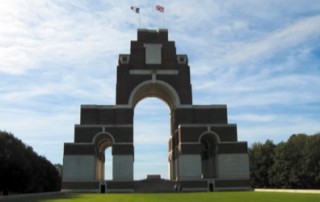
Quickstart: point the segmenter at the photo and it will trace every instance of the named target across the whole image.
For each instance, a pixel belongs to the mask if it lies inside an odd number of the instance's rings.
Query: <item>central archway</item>
[[[178,94],[174,88],[166,82],[158,80],[149,80],[139,84],[132,92],[129,98],[129,105],[133,106],[134,112],[134,118],[136,121],[136,114],[137,106],[140,102],[144,102],[144,100],[152,98],[153,100],[158,99],[162,100],[169,108],[169,115],[168,124],[161,127],[163,128],[156,129],[153,131],[167,131],[168,134],[161,134],[167,137],[165,141],[161,141],[161,144],[163,144],[161,152],[166,154],[165,160],[167,164],[167,174],[162,173],[164,172],[151,173],[156,171],[153,169],[145,169],[148,170],[146,174],[160,174],[162,177],[169,178],[170,174],[172,171],[168,169],[171,166],[168,166],[168,155],[169,157],[168,146],[169,138],[173,131],[172,130],[173,121],[172,112],[176,106],[180,105],[180,99]],[[144,159],[140,159],[139,152],[139,147],[135,141],[136,152],[135,153],[135,163],[138,168],[140,160],[144,161]],[[134,128],[135,132],[133,134],[138,135],[136,131],[139,131],[139,128],[136,127],[136,123],[134,123],[135,127]],[[144,176],[139,175],[134,178],[141,178]],[[156,126],[156,123],[153,123],[149,125]],[[167,127],[169,127],[168,130],[162,130]],[[166,117],[164,114],[161,116]],[[150,146],[147,143],[146,146]],[[145,115],[143,118],[146,119]]]
[[[129,98],[129,103],[134,109],[138,102],[145,98],[150,97],[156,97],[162,100],[167,103],[170,109],[172,110],[175,106],[180,105],[180,99],[178,94],[174,88],[166,82],[158,80],[151,80],[140,83],[134,90],[133,90]]]
[[[138,102],[134,110],[134,140],[135,150],[134,173],[134,179],[137,180],[145,179],[149,174],[156,175],[160,175],[164,179],[169,179],[168,170],[168,141],[170,137],[170,110],[166,103],[159,99],[154,97],[151,98],[145,98]]]

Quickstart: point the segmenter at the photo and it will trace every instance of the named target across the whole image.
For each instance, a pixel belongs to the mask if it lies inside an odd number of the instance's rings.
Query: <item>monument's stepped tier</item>
[[[154,180],[147,180],[135,181],[134,190],[135,192],[140,193],[165,193],[172,192],[176,191],[174,189],[175,182],[173,181],[161,179],[156,179]]]
[[[227,105],[192,105],[192,92],[190,78],[190,69],[187,55],[176,54],[175,42],[168,40],[168,30],[153,30],[139,29],[137,40],[131,42],[130,54],[120,54],[117,68],[116,105],[81,105],[80,124],[75,125],[74,142],[64,144],[64,155],[63,190],[99,191],[104,188],[108,192],[154,192],[166,190],[173,190],[173,184],[180,184],[183,191],[200,191],[250,189],[248,151],[246,142],[238,142],[237,133],[237,125],[228,123]],[[133,122],[134,110],[137,103],[148,97],[156,97],[163,100],[170,108],[171,133],[168,142],[168,155],[169,181],[158,180],[154,181],[137,182],[133,180],[134,161]],[[104,152],[109,146],[112,150],[112,163],[113,169],[112,180],[106,183],[104,175],[104,167],[105,161]]]
[[[155,96],[168,102],[172,102],[174,98],[181,104],[192,104],[192,95],[190,79],[190,68],[188,65],[188,59],[186,55],[177,55],[176,52],[175,43],[171,41],[168,41],[168,34],[167,30],[138,30],[138,41],[131,41],[131,53],[128,55],[119,55],[119,64],[117,68],[116,104],[128,104],[135,105],[137,101],[147,96]],[[179,104],[177,103],[168,103],[171,106]],[[174,91],[178,95],[170,95]],[[130,97],[133,93],[135,93],[135,97]],[[134,92],[135,90],[139,90],[139,92]],[[171,97],[173,96],[177,96],[177,98]]]

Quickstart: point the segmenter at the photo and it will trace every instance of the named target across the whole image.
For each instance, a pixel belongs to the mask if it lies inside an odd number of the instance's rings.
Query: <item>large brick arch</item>
[[[129,105],[131,105],[134,109],[138,102],[147,97],[156,97],[164,101],[168,105],[171,110],[175,108],[175,106],[181,105],[180,104],[180,99],[178,94],[174,88],[172,86],[165,82],[160,80],[152,81],[153,80],[149,80],[143,82],[136,86],[136,87],[132,92],[130,95],[129,100]]]
[[[168,41],[168,30],[163,29],[157,30],[138,29],[137,41],[131,41],[130,54],[120,54],[117,68],[116,99],[115,105],[81,105],[80,123],[75,126],[74,143],[64,143],[64,155],[63,190],[80,190],[99,191],[100,187],[107,187],[107,192],[130,192],[139,191],[133,177],[134,166],[133,117],[136,104],[143,99],[149,97],[156,97],[164,101],[169,106],[171,114],[171,133],[168,143],[169,147],[168,154],[169,182],[181,185],[184,191],[194,191],[219,190],[248,189],[250,185],[249,174],[249,162],[246,142],[238,142],[236,124],[228,124],[227,105],[194,105],[192,101],[192,93],[190,77],[190,69],[187,54],[176,54],[175,41]],[[104,150],[108,147],[112,147],[113,169],[113,180],[105,182],[104,177]]]

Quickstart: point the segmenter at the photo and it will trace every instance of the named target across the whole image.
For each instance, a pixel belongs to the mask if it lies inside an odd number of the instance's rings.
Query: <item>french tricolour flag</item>
[[[131,10],[132,10],[137,13],[139,13],[139,9],[140,10],[138,7],[132,6],[131,5]]]

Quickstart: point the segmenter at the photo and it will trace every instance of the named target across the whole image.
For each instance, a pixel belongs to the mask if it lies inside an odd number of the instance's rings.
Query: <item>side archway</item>
[[[215,133],[211,131],[204,132],[206,133],[201,134],[199,138],[199,142],[201,146],[201,156],[202,174],[202,178],[207,179],[209,179],[216,178],[217,174],[217,170],[216,155],[218,151],[218,144],[220,140],[219,136]]]
[[[96,151],[96,179],[102,181],[104,181],[105,177],[105,150],[113,146],[114,142],[114,138],[113,137],[110,133],[104,132],[100,132],[95,135],[93,139],[93,144],[95,145]]]

